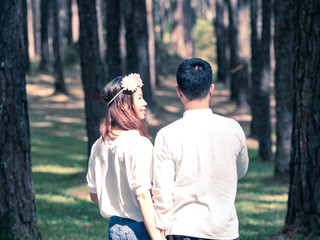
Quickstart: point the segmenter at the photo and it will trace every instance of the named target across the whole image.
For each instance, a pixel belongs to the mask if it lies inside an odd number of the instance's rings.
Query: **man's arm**
[[[165,230],[169,227],[173,204],[173,191],[175,172],[175,166],[167,147],[166,143],[163,136],[159,132],[155,140],[154,153],[153,183],[152,193],[153,197],[156,219],[156,224],[159,229]]]
[[[241,179],[246,173],[248,169],[249,159],[247,146],[246,142],[246,138],[244,133],[241,127],[241,140],[242,148],[238,156],[237,155],[237,160],[236,165],[237,163],[237,171],[238,179]]]

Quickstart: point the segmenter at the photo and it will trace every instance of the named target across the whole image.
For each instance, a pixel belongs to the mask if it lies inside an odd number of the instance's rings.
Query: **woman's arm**
[[[90,197],[91,201],[97,204],[98,205],[99,205],[98,200],[97,194],[95,193],[90,193]]]
[[[154,212],[152,199],[151,196],[150,191],[147,191],[137,196],[137,200],[139,204],[146,228],[152,240],[159,239],[166,239],[161,235],[160,230],[156,228]]]

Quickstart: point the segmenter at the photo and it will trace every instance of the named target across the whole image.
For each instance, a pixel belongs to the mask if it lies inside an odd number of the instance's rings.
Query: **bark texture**
[[[18,0],[2,0],[0,3],[0,107],[0,212],[0,239],[39,239],[40,235],[38,231],[35,206],[35,198],[33,190],[33,180],[31,168],[30,149],[30,140],[29,125],[25,75],[26,69],[26,50],[23,17],[22,8],[22,1]]]
[[[50,60],[49,49],[48,38],[49,36],[48,32],[49,12],[49,5],[47,0],[40,0],[40,22],[41,26],[40,31],[41,46],[40,48],[41,52],[40,54],[41,56],[39,69],[46,71],[49,71],[50,67]]]
[[[125,0],[126,5],[125,12],[126,39],[127,73],[131,73],[135,72],[140,74],[144,84],[143,89],[142,87],[144,97],[148,104],[151,111],[155,105],[154,94],[150,80],[149,60],[148,39],[148,31],[147,16],[146,5],[145,1],[137,0]]]
[[[99,125],[106,112],[106,106],[101,99],[100,95],[103,88],[107,83],[105,76],[105,71],[101,59],[99,51],[98,33],[97,28],[98,28],[96,10],[96,1],[78,0],[78,6],[80,22],[80,36],[79,41],[81,64],[81,74],[85,97],[85,106],[86,126],[88,138],[88,152],[90,155],[91,147],[100,135],[99,130]]]
[[[191,0],[175,0],[173,2],[174,6],[173,7],[174,11],[173,16],[173,28],[171,36],[171,40],[172,48],[183,58],[189,58],[193,57],[194,52],[193,47],[193,37],[192,30],[194,19],[194,14],[193,10],[191,6]]]
[[[216,0],[215,5],[216,15],[214,21],[216,39],[217,51],[217,63],[218,67],[217,76],[217,80],[223,82],[229,89],[230,87],[230,50],[228,34],[228,6],[225,0]]]
[[[293,2],[290,0],[284,0],[282,1],[278,1],[274,3],[275,29],[275,37],[274,37],[276,65],[275,74],[275,84],[276,106],[276,117],[277,121],[276,126],[276,132],[277,140],[276,145],[277,147],[274,165],[275,176],[289,176],[289,167],[291,148],[292,118],[292,105],[293,83],[294,49],[293,45],[294,43],[294,23],[292,20],[294,16],[294,11]]]
[[[251,36],[252,66],[252,75],[251,79],[252,83],[251,92],[251,111],[252,115],[251,130],[251,135],[257,137],[259,142],[259,155],[264,162],[272,159],[271,139],[270,105],[270,52],[271,30],[271,2],[268,0],[251,0],[251,27],[252,31]]]
[[[62,55],[62,33],[60,25],[60,0],[52,0],[53,25],[54,31],[53,41],[54,61],[54,72],[55,80],[54,84],[56,92],[60,92],[67,93],[67,90],[64,78],[64,71]]]
[[[295,51],[294,74],[294,97],[293,120],[292,147],[292,152],[290,164],[290,182],[288,207],[285,230],[303,234],[311,239],[317,239],[316,236],[320,237],[320,146],[320,30],[320,1],[314,1],[300,0],[295,2],[295,38],[294,43]]]
[[[248,64],[250,55],[249,48],[249,39],[244,38],[243,36],[249,36],[245,33],[249,27],[248,8],[248,0],[228,0],[229,26],[230,53],[231,93],[231,99],[236,101],[239,108],[248,108]]]
[[[121,55],[120,35],[121,25],[121,0],[116,1],[112,0],[107,0],[106,3],[107,3],[106,7],[107,15],[106,21],[107,29],[107,52],[106,56],[108,69],[108,81],[110,81],[114,78],[123,74],[122,72]]]

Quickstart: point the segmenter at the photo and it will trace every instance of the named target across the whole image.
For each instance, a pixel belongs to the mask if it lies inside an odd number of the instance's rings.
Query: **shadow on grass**
[[[66,239],[94,239],[98,240],[107,238],[108,221],[104,219],[100,216],[98,207],[92,203],[74,198],[67,195],[57,194],[36,194],[36,203],[38,220],[43,239],[49,240]]]

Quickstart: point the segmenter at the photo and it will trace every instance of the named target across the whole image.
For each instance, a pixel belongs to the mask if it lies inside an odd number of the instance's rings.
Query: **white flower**
[[[142,87],[143,85],[142,81],[139,74],[135,73],[132,73],[127,76],[124,77],[121,82],[121,88],[122,86],[123,90],[127,90],[132,92],[136,91],[138,87]]]

